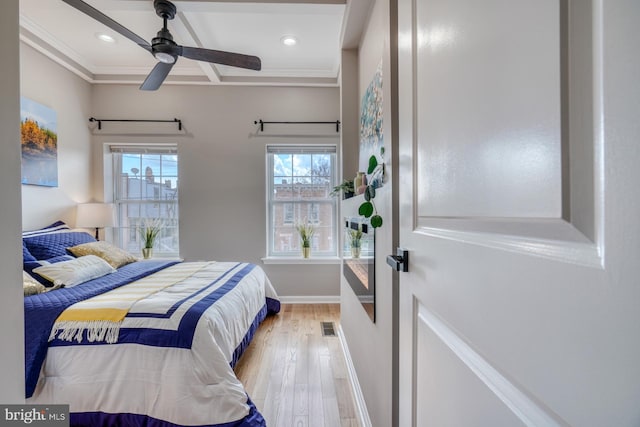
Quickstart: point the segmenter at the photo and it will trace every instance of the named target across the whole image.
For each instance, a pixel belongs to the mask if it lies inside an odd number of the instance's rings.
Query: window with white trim
[[[169,146],[126,145],[118,146],[114,145],[110,147],[113,164],[113,185],[114,195],[113,202],[116,208],[116,224],[113,235],[114,244],[132,253],[140,253],[142,242],[140,231],[145,224],[156,219],[160,220],[161,229],[154,247],[154,256],[174,257],[179,255],[178,224],[178,160],[177,147],[173,145]]]
[[[330,195],[336,181],[336,145],[267,145],[267,257],[301,257],[301,242],[295,226],[302,224],[312,224],[315,230],[311,243],[311,257],[330,257],[337,256],[338,237],[337,232],[337,198]]]

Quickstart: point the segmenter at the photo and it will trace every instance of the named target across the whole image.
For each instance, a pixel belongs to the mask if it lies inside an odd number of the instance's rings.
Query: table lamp
[[[115,226],[113,206],[114,205],[106,203],[85,203],[77,205],[76,227],[81,228],[95,228],[95,236],[96,240],[99,240],[99,228],[110,227]]]

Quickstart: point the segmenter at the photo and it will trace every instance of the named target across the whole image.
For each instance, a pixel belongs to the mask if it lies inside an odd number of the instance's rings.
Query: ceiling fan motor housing
[[[152,51],[155,58],[162,62],[169,63],[175,63],[180,53],[180,47],[173,41],[173,37],[167,29],[163,28],[158,32],[156,37],[152,39]]]
[[[152,39],[152,51],[155,58],[161,62],[172,64],[176,62],[177,58],[180,54],[179,46],[174,42],[171,34],[167,28],[167,20],[173,20],[177,10],[174,4],[167,0],[154,0],[154,7],[158,16],[162,17],[164,24],[162,29],[158,32],[156,37]]]
[[[154,0],[154,7],[156,11],[157,15],[165,19],[170,20],[174,19],[177,10],[174,4],[167,0]]]

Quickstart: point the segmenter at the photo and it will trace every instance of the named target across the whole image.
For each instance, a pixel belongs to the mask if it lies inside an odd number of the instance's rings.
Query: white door
[[[409,251],[409,272],[400,274],[400,427],[539,426],[640,426],[640,164],[640,3],[636,0],[399,0],[399,89],[400,245]]]

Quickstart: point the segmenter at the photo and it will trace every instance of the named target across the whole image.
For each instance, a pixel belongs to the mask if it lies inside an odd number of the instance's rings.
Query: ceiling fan
[[[163,27],[152,40],[150,44],[145,40],[103,13],[81,0],[62,0],[66,3],[105,25],[125,37],[131,40],[150,53],[159,61],[139,88],[143,90],[157,90],[166,78],[179,56],[202,61],[255,70],[261,70],[261,61],[259,57],[229,52],[193,47],[181,46],[174,42],[171,34],[167,28],[167,21],[174,19],[176,12],[176,6],[168,0],[154,0],[154,7],[158,16],[163,19]]]

